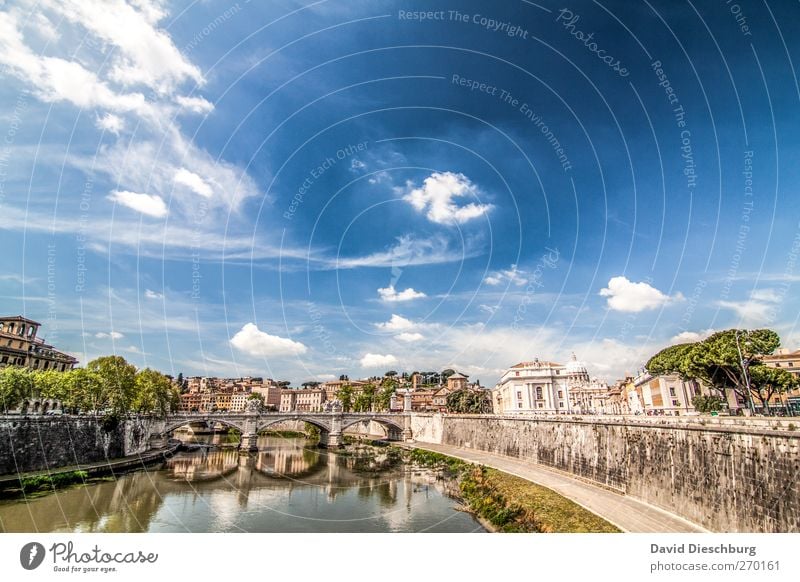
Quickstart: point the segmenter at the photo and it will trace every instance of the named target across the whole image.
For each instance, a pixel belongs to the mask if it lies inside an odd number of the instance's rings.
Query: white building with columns
[[[536,359],[532,361],[519,363],[509,368],[503,375],[493,390],[493,404],[495,413],[502,414],[559,413],[564,414],[581,412],[579,404],[582,399],[576,398],[583,388],[590,385],[590,379],[586,369],[573,355],[572,359],[567,365]]]

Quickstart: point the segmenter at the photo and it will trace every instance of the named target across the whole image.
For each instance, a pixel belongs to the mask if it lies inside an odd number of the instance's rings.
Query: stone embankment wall
[[[9,415],[0,417],[0,475],[52,469],[65,466],[95,462],[143,452],[147,449],[147,441],[149,437],[148,419],[121,422],[112,426],[98,418],[85,416],[73,417],[69,416],[49,417]]]
[[[412,428],[415,440],[476,449],[529,460],[621,492],[681,516],[712,531],[727,532],[800,532],[800,489],[796,480],[800,474],[800,433],[786,423],[761,423],[750,421],[738,424],[722,421],[681,420],[637,421],[628,419],[576,418],[533,418],[418,414],[413,417]]]

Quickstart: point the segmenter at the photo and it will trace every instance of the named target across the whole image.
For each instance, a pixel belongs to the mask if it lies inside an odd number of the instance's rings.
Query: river
[[[304,439],[261,436],[258,452],[241,456],[233,445],[202,451],[180,453],[159,466],[26,499],[0,500],[0,532],[484,532],[484,528],[469,514],[457,509],[457,502],[445,494],[446,485],[429,470],[399,463],[392,466],[383,448],[350,448],[341,453],[320,449]]]

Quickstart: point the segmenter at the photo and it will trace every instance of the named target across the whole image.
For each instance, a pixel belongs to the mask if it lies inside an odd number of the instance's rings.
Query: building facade
[[[574,356],[568,365],[536,359],[514,365],[505,372],[493,390],[492,399],[495,412],[501,414],[528,414],[532,413],[551,414],[579,413],[573,409],[575,403],[569,392],[582,384],[590,381],[585,367]]]
[[[683,381],[678,375],[670,375],[654,376],[644,371],[633,380],[634,391],[640,403],[642,413],[649,415],[663,415],[672,416],[692,414],[697,413],[691,400],[702,391],[699,384],[696,380]]]
[[[54,348],[36,336],[42,324],[20,316],[0,317],[0,367],[11,366],[24,366],[36,370],[49,370],[64,371],[72,369],[78,362],[75,358]]]

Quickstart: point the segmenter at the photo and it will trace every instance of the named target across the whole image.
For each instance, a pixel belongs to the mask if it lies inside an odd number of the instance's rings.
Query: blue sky
[[[449,3],[368,1],[195,2],[48,0],[0,2],[0,211],[2,311],[40,320],[45,337],[83,361],[112,352],[167,373],[270,376],[294,381],[453,366],[491,386],[504,368],[524,359],[566,360],[573,350],[594,375],[610,380],[639,366],[660,347],[734,326],[775,328],[790,349],[800,346],[797,324],[800,235],[798,164],[797,6],[775,2],[763,6],[661,2],[496,2]]]

